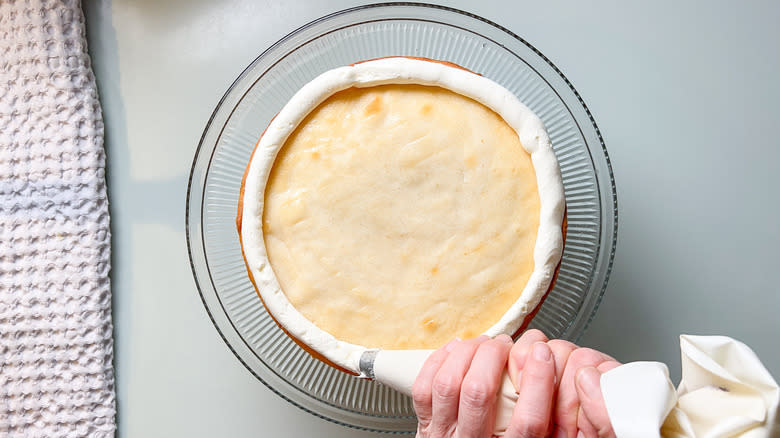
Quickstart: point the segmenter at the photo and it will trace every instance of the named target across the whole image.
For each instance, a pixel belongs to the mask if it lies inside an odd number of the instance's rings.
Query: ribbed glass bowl
[[[235,222],[240,183],[254,146],[269,121],[301,86],[328,69],[378,57],[404,55],[450,61],[492,79],[513,92],[544,121],[561,166],[567,204],[568,232],[558,281],[531,324],[550,336],[577,341],[594,315],[604,291],[613,261],[617,226],[616,193],[609,160],[597,126],[582,99],[559,70],[535,48],[506,29],[477,16],[439,6],[416,4],[384,4],[354,8],[323,17],[289,34],[263,53],[236,79],[217,106],[203,134],[194,159],[187,196],[186,219],[188,246],[192,268],[205,308],[225,342],[250,372],[282,397],[310,413],[347,426],[385,432],[414,432],[416,423],[410,399],[386,387],[342,373],[310,357],[278,328],[265,310],[246,273]]]

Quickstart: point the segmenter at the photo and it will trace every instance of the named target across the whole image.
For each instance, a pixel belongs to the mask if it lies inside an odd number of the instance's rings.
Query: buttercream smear
[[[282,290],[269,260],[263,228],[263,214],[266,200],[265,195],[274,163],[280,150],[310,113],[334,94],[353,87],[363,88],[394,84],[411,84],[440,87],[476,101],[498,114],[516,133],[523,147],[529,154],[535,171],[539,202],[539,224],[533,251],[533,270],[519,297],[495,324],[486,330],[485,334],[492,336],[502,333],[512,334],[521,326],[526,316],[536,308],[548,290],[561,257],[563,245],[562,224],[565,205],[560,170],[548,136],[540,119],[510,92],[491,80],[468,71],[437,62],[408,58],[384,58],[333,69],[322,74],[301,88],[282,109],[269,125],[259,141],[245,176],[241,216],[241,242],[249,272],[268,311],[290,334],[336,365],[357,373],[361,353],[372,346],[346,342],[321,329],[296,309]]]

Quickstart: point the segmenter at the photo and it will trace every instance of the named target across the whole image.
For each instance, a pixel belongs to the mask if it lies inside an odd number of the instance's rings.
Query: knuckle
[[[615,437],[615,434],[611,426],[612,425],[603,425],[597,429],[597,436],[600,438],[611,438]]]
[[[429,429],[429,423],[427,423],[423,424],[422,422],[418,422],[417,430],[415,438],[432,438],[432,436]]]
[[[525,356],[527,351],[527,346],[520,343],[515,343],[512,347],[510,351],[510,356],[513,360],[518,361],[521,363]]]
[[[591,348],[586,347],[578,348],[585,357],[592,358],[601,357],[601,353]]]
[[[552,362],[544,362],[533,360],[526,361],[526,365],[523,370],[523,374],[526,375],[531,376],[532,379],[541,379],[544,381],[551,376],[555,375],[555,364]]]
[[[475,408],[482,408],[487,407],[496,395],[497,388],[488,382],[472,379],[463,382],[461,390],[461,399],[467,406]]]
[[[515,429],[511,436],[516,436],[522,438],[540,438],[545,436],[548,429],[548,425],[545,419],[538,415],[532,413],[528,413],[522,417],[520,424],[513,424],[509,426]]]
[[[528,415],[525,422],[521,432],[521,436],[531,438],[543,437],[547,430],[547,425],[545,421],[541,416],[535,415]]]
[[[579,348],[572,352],[569,358],[569,362],[574,365],[579,366],[590,364],[598,363],[601,356],[601,354],[595,350],[588,348]]]
[[[569,392],[558,397],[556,411],[556,423],[561,424],[576,424],[578,415],[579,401],[576,392],[573,393]]]
[[[461,380],[456,376],[449,374],[438,373],[435,377],[432,386],[432,392],[440,398],[448,399],[457,398],[460,392]]]
[[[430,382],[423,382],[419,381],[415,381],[412,387],[412,398],[415,405],[424,406],[432,404],[432,388]]]

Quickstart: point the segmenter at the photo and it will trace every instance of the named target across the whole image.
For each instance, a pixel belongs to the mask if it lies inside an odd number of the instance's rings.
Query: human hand
[[[607,355],[592,349],[579,347],[571,342],[560,340],[550,340],[539,330],[529,330],[520,337],[511,350],[508,366],[510,375],[518,388],[516,375],[525,376],[524,366],[533,347],[536,343],[547,343],[553,353],[555,360],[557,398],[554,406],[553,425],[555,438],[576,438],[580,432],[585,438],[606,437],[611,438],[615,436],[607,413],[600,387],[600,375],[620,365],[616,360]]]
[[[509,336],[501,335],[492,340],[484,336],[472,340],[451,342],[431,355],[423,366],[412,388],[414,405],[418,418],[417,438],[436,438],[449,437],[476,438],[491,437],[495,424],[497,395],[513,342]],[[549,435],[553,406],[556,369],[551,348],[545,343],[540,342],[532,347],[523,364],[523,377],[520,378],[518,396],[509,426],[504,436],[508,438],[541,438]]]

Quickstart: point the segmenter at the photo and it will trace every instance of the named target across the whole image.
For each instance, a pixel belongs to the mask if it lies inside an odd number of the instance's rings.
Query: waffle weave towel
[[[0,437],[114,436],[115,410],[110,286],[108,277],[110,249],[109,220],[104,171],[103,123],[86,44],[83,13],[77,0],[0,1]]]

